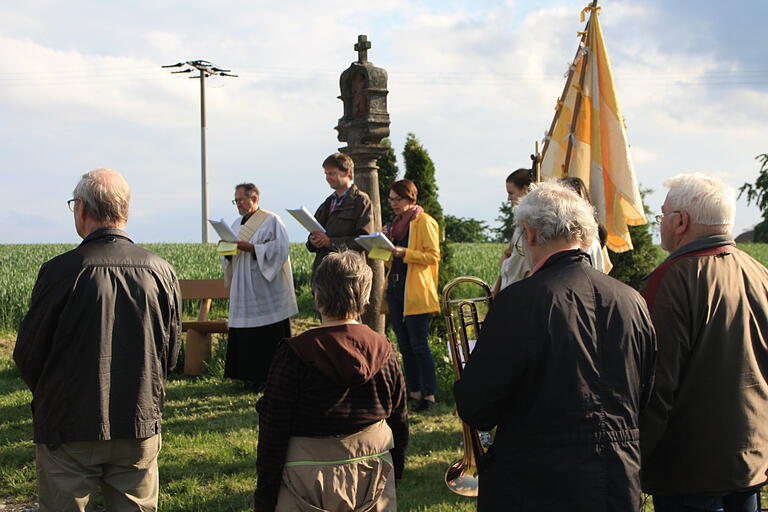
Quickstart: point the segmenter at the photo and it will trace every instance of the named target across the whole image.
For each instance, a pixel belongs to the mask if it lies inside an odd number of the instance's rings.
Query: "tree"
[[[509,242],[512,238],[515,230],[513,208],[512,204],[508,201],[504,201],[499,208],[500,215],[496,217],[496,221],[501,222],[500,226],[492,230],[495,234],[495,241],[504,243]]]
[[[378,178],[381,205],[382,223],[391,220],[394,215],[388,200],[387,199],[390,186],[396,181],[399,171],[396,162],[396,156],[389,139],[383,139],[381,143],[387,147],[387,152],[378,159],[377,164],[379,168],[378,173]]]
[[[455,243],[465,243],[486,242],[490,241],[489,228],[485,222],[471,218],[458,217],[451,215],[445,215],[446,231],[446,240]]]
[[[418,204],[437,221],[441,235],[441,258],[438,277],[438,295],[447,282],[455,276],[456,271],[452,262],[453,258],[453,251],[452,244],[445,241],[445,220],[442,208],[438,200],[438,189],[435,177],[435,166],[428,153],[413,133],[408,133],[403,152],[405,167],[405,178],[412,180],[418,189]],[[445,325],[442,315],[437,315],[431,320],[430,330],[434,333],[445,333]]]
[[[437,221],[444,235],[445,221],[442,208],[438,200],[438,189],[435,178],[435,166],[427,151],[413,133],[408,133],[403,153],[405,168],[405,178],[409,179],[414,182],[418,190],[418,204]]]
[[[629,226],[629,231],[634,249],[621,253],[609,251],[609,255],[613,266],[611,276],[638,290],[644,286],[645,277],[657,266],[663,256],[661,248],[653,244],[651,229],[656,223],[650,222],[646,224],[635,226]],[[647,217],[651,218],[651,212],[645,201],[645,196],[653,191],[649,189],[642,189],[641,194],[644,210]]]
[[[763,221],[756,225],[754,229],[754,242],[768,242],[768,152],[757,156],[755,159],[761,162],[761,166],[758,177],[754,184],[744,183],[739,189],[739,199],[746,191],[747,199],[747,203],[751,205],[754,202],[758,207],[763,215]]]

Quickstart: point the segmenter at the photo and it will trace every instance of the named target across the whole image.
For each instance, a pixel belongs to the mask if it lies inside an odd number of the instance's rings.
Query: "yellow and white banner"
[[[588,7],[584,11],[591,11],[586,33],[569,74],[567,88],[557,104],[554,124],[547,137],[542,157],[541,177],[555,177],[574,176],[582,179],[588,188],[592,202],[598,212],[600,223],[606,227],[608,234],[606,246],[617,253],[633,249],[627,226],[645,224],[646,220],[630,154],[623,120],[616,93],[608,56],[598,18],[599,7]]]

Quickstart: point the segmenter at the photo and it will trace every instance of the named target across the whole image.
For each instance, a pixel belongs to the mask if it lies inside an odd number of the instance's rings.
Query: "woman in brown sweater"
[[[371,270],[357,253],[347,251],[328,255],[317,269],[313,282],[316,306],[322,317],[322,325],[286,341],[279,347],[269,371],[264,395],[256,406],[259,416],[259,436],[257,454],[258,479],[254,511],[282,511],[311,509],[338,511],[369,510],[396,511],[395,479],[402,476],[408,433],[405,384],[395,352],[387,339],[356,320],[367,305],[371,288]]]

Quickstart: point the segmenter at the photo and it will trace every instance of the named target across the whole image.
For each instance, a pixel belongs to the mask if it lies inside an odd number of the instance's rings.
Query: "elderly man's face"
[[[661,244],[663,249],[669,252],[673,252],[677,248],[679,238],[674,230],[679,226],[681,212],[674,209],[670,204],[668,196],[661,208],[662,214],[662,218],[660,226]]]
[[[244,188],[241,187],[236,189],[234,197],[238,211],[242,216],[258,209],[258,196],[252,196],[247,193]]]

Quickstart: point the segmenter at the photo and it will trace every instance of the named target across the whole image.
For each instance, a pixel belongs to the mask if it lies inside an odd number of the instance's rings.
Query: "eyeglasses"
[[[521,256],[525,256],[525,254],[524,250],[522,246],[522,238],[524,234],[524,231],[521,231],[519,235],[517,237],[514,243],[514,247],[517,253]]]
[[[404,198],[400,197],[394,197],[390,196],[389,195],[388,200],[390,203],[399,202],[404,200]]]
[[[79,200],[79,198],[74,198],[67,201],[67,205],[70,210],[70,211],[74,212],[75,202]]]
[[[656,215],[655,218],[655,219],[657,223],[661,223],[664,217],[677,213],[681,213],[681,211],[672,211],[671,213],[665,214]]]
[[[241,202],[245,202],[247,200],[251,200],[254,198],[250,197],[244,197],[240,198],[237,198],[232,200],[232,204],[235,205],[236,205]]]

